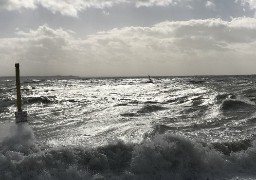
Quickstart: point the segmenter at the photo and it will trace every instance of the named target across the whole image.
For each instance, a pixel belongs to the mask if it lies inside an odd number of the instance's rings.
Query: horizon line
[[[88,76],[70,75],[27,75],[21,76],[21,78],[28,77],[67,77],[84,78],[144,78],[149,76],[153,78],[168,77],[193,77],[198,76],[196,77],[205,76],[255,76],[256,74],[211,74],[205,75],[201,74],[203,75],[133,75],[127,76],[129,75],[117,76]],[[1,76],[0,74],[0,78],[15,78],[15,75],[8,76]]]

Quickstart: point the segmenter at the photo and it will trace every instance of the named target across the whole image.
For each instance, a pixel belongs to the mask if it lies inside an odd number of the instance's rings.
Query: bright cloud
[[[245,6],[246,3],[249,4],[250,7],[254,9],[256,8],[256,0],[241,0],[244,4]]]
[[[211,1],[207,1],[205,5],[206,5],[207,8],[215,8],[215,4]]]
[[[176,0],[137,0],[139,1],[135,1],[135,3],[137,7],[146,6],[164,6],[173,5],[177,5],[178,1]]]
[[[20,60],[28,69],[24,70],[29,74],[41,75],[44,74],[55,74],[96,75],[145,75],[150,74],[161,75],[184,74],[226,74],[250,72],[256,64],[254,60],[256,48],[256,19],[252,18],[237,18],[230,21],[224,21],[220,19],[214,19],[165,22],[159,23],[151,27],[127,27],[119,29],[113,29],[110,31],[105,31],[89,36],[85,39],[74,38],[74,32],[58,28],[60,29],[53,29],[45,25],[28,32],[18,31],[18,38],[4,38],[0,39],[0,55],[5,63],[11,65],[10,59]],[[232,71],[236,68],[236,72]]]
[[[49,0],[1,0],[0,3],[0,8],[3,9],[11,10],[28,9],[34,9],[40,6],[44,7],[48,9],[54,13],[58,12],[62,14],[63,15],[73,16],[77,16],[78,12],[87,8],[93,7],[100,8],[112,6],[117,3],[124,2],[121,0],[114,1],[110,0],[71,0],[73,1],[67,0],[53,0],[55,1]]]
[[[37,6],[35,0],[1,0],[0,3],[0,9],[15,10],[23,8],[31,9],[35,9]]]

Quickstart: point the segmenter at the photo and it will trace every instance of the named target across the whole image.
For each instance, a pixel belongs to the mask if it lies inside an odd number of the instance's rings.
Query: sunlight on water
[[[121,175],[129,179],[137,178],[148,179],[148,175],[157,167],[149,166],[141,167],[145,163],[159,162],[157,168],[162,168],[161,174],[181,180],[188,177],[194,177],[192,171],[184,164],[196,161],[198,164],[194,166],[199,173],[195,177],[199,179],[226,177],[225,179],[249,179],[254,177],[255,144],[256,118],[255,104],[256,100],[256,91],[253,84],[244,80],[240,82],[239,77],[232,78],[232,83],[229,78],[211,77],[186,77],[180,78],[156,78],[153,83],[146,83],[147,79],[139,78],[129,79],[68,79],[48,78],[23,80],[23,107],[29,114],[29,125],[17,127],[14,123],[15,97],[12,81],[8,81],[8,88],[0,80],[1,88],[0,117],[1,121],[0,134],[1,145],[0,150],[0,162],[11,163],[11,166],[24,166],[20,164],[14,165],[10,161],[21,162],[28,158],[35,163],[48,162],[48,156],[54,158],[61,158],[55,154],[67,153],[66,157],[70,158],[77,162],[80,157],[74,157],[77,152],[82,156],[88,155],[98,159],[85,165],[76,164],[71,168],[91,168],[98,172],[98,168],[105,169],[98,164],[110,163],[112,159],[108,162],[105,158],[110,158],[106,153],[103,159],[100,154],[103,150],[107,152],[112,150],[103,148],[124,148],[121,152],[128,153],[120,156],[128,158],[122,161],[131,164],[121,166],[132,174]],[[171,167],[174,162],[180,162],[180,167],[185,173],[181,176],[168,171],[164,172],[164,168]],[[188,152],[194,156],[183,160],[182,157],[170,156],[177,151],[182,152],[185,158]],[[84,176],[92,178],[89,172],[83,171],[82,175],[78,173],[78,177]],[[86,148],[96,148],[94,154]],[[205,172],[200,171],[202,165],[206,166]],[[197,156],[204,152],[203,159]],[[187,147],[186,151],[181,151],[182,147]],[[248,172],[243,168],[250,166]],[[64,168],[62,164],[57,164],[60,168]],[[24,156],[31,153],[35,157],[29,156]],[[116,151],[111,154],[119,156]],[[235,171],[244,173],[236,175]],[[113,171],[111,164],[107,166]],[[221,166],[225,171],[216,167]],[[162,154],[164,159],[157,155]],[[21,132],[20,137],[16,132]],[[239,165],[238,161],[244,163]],[[166,163],[171,165],[165,167]],[[149,151],[152,156],[148,156]],[[204,160],[208,160],[208,165]],[[77,169],[72,170],[77,173]],[[44,177],[48,176],[40,174]]]
[[[236,118],[232,119],[233,114],[229,117],[229,111],[221,112],[222,101],[232,95],[225,95],[226,91],[224,86],[219,86],[214,79],[210,79],[207,84],[200,80],[192,80],[184,78],[169,78],[155,80],[155,84],[149,84],[143,79],[94,79],[90,80],[76,79],[53,79],[45,80],[29,80],[23,86],[24,98],[24,109],[29,111],[30,122],[38,135],[43,136],[42,140],[49,138],[62,139],[69,136],[70,132],[78,132],[77,139],[84,139],[79,134],[86,134],[86,141],[90,141],[95,145],[95,139],[110,139],[114,137],[131,141],[134,137],[121,132],[132,131],[140,131],[139,136],[132,142],[140,142],[143,138],[143,134],[151,131],[164,121],[166,128],[159,131],[170,131],[194,137],[202,138],[207,141],[227,141],[227,137],[236,139],[248,137],[248,136],[235,128],[241,126]],[[15,108],[14,100],[15,96],[14,92],[6,92],[4,95],[11,103],[3,113],[2,119],[12,119]],[[256,104],[251,99],[240,94],[238,94],[235,103]],[[234,86],[230,83],[225,83],[228,91],[230,86]],[[216,99],[223,96],[224,99]],[[237,87],[238,93],[241,89]],[[75,142],[61,140],[64,142]],[[167,118],[171,120],[166,121]],[[93,138],[96,136],[100,138]]]

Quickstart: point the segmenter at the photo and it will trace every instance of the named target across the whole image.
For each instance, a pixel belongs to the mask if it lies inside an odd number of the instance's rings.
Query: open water
[[[52,180],[67,179],[134,179],[199,180],[256,179],[256,85],[256,76],[197,76],[195,77],[161,77],[153,78],[154,83],[148,83],[148,78],[92,78],[88,79],[76,77],[25,77],[21,79],[22,89],[23,110],[28,111],[28,123],[15,124],[15,119],[14,115],[16,98],[15,81],[13,77],[0,77],[0,180],[46,179]]]

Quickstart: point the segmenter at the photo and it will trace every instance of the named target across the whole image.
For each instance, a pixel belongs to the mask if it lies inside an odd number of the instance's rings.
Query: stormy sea
[[[15,124],[16,100],[15,77],[0,77],[0,180],[88,180],[92,179],[159,180],[256,180],[256,76],[207,76],[173,77],[152,77],[152,82],[146,77],[120,78],[107,78],[55,77],[22,77],[21,82],[23,110],[28,112],[28,122]]]

